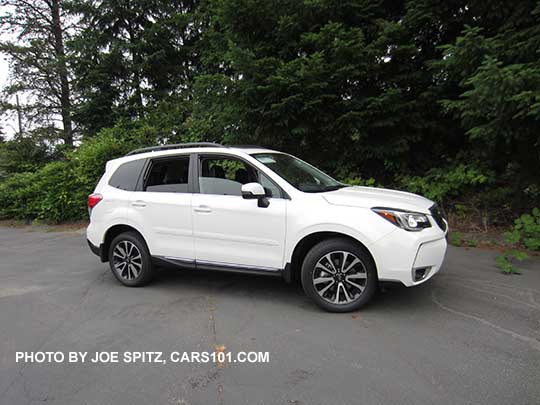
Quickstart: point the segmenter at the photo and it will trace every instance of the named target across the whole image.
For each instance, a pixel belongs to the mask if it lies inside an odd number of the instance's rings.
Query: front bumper
[[[401,229],[397,229],[376,242],[370,249],[373,255],[377,268],[379,280],[384,281],[397,281],[407,286],[412,286],[420,284],[428,280],[441,270],[447,247],[446,232],[435,226],[419,232],[408,232]]]

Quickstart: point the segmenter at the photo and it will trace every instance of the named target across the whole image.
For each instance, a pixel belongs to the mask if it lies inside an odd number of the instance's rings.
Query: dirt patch
[[[7,227],[20,229],[24,229],[29,231],[52,232],[70,232],[82,230],[88,226],[88,221],[79,221],[69,222],[58,224],[52,224],[41,222],[34,221],[12,220],[0,220],[0,227]]]

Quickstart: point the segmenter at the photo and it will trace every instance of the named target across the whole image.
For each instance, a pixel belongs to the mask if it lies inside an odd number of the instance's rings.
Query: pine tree
[[[73,146],[72,102],[67,57],[64,43],[66,38],[64,23],[65,14],[62,0],[0,0],[0,5],[4,11],[0,18],[0,27],[5,38],[11,38],[0,42],[0,51],[8,55],[10,62],[10,83],[4,90],[4,97],[9,98],[18,93],[25,94],[25,118],[38,127],[57,128],[56,122],[60,116],[62,127],[57,136],[68,148]]]

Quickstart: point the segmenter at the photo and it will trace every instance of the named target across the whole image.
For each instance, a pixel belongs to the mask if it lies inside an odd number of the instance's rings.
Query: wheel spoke
[[[353,274],[346,276],[346,279],[365,279],[367,278],[367,274],[365,273],[357,273]]]
[[[352,300],[348,293],[346,288],[345,285],[341,284],[342,285],[342,289],[344,293],[345,298],[347,303],[351,302]]]
[[[328,285],[319,291],[319,293],[322,297],[326,291],[335,284],[335,282],[333,279],[332,282]]]
[[[338,283],[336,291],[336,293],[334,301],[335,304],[339,304],[339,300],[340,290],[342,286],[342,284],[340,283]]]
[[[125,254],[121,254],[120,250],[118,248],[114,250],[113,255],[113,256],[118,257],[122,259],[125,259]]]
[[[126,256],[126,251],[119,245],[121,244],[118,244],[115,249],[116,252],[116,249],[119,253],[121,258],[125,258]]]
[[[314,280],[314,284],[317,285],[323,283],[330,282],[328,281],[333,281],[333,277],[320,277],[315,279]]]
[[[355,257],[353,261],[347,266],[347,268],[343,270],[343,273],[348,273],[356,264],[360,263],[360,261],[359,259]]]
[[[356,288],[361,292],[363,291],[365,287],[351,281],[347,279],[346,278],[346,282],[350,285],[351,285]]]
[[[340,271],[345,272],[344,269],[347,259],[349,255],[349,253],[345,252],[341,252],[343,253],[343,257],[340,268]]]
[[[132,278],[136,278],[138,273],[135,267],[131,263],[129,266],[131,277]]]
[[[324,256],[329,263],[330,263],[331,267],[334,272],[337,272],[337,270],[331,258],[331,253],[328,254]]]
[[[320,270],[326,272],[326,273],[335,274],[335,271],[326,267],[319,262],[318,262],[315,268],[316,270]]]

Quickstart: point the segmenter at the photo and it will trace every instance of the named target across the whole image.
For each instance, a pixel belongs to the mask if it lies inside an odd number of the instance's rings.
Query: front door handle
[[[135,207],[146,207],[146,202],[139,200],[135,201],[130,204]]]
[[[195,212],[204,213],[208,213],[212,212],[212,209],[209,207],[205,205],[201,205],[195,208],[194,209]]]

